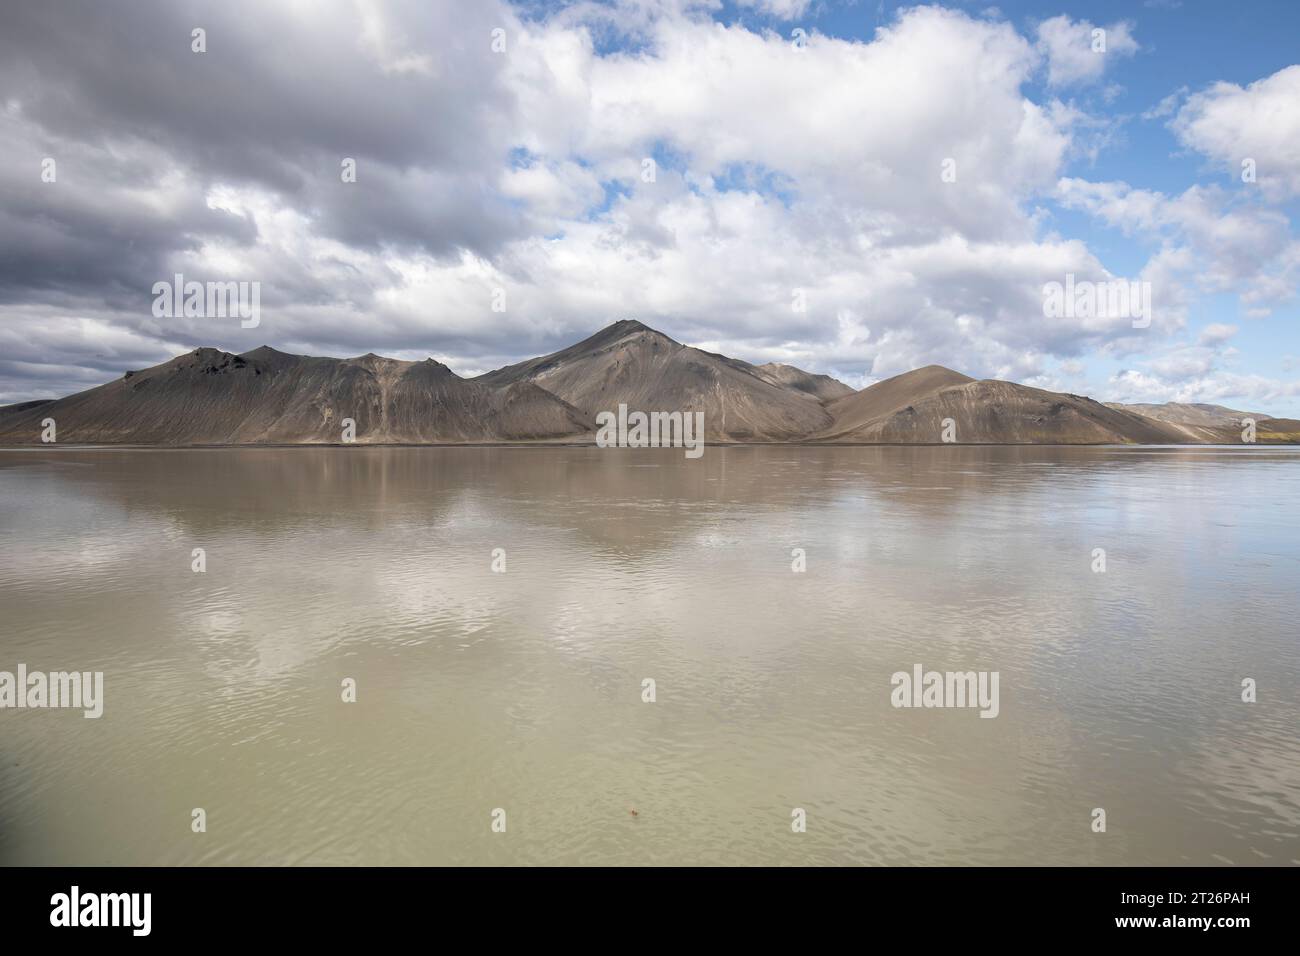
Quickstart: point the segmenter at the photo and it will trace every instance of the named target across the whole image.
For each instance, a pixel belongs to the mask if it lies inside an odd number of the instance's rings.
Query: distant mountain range
[[[566,349],[465,380],[437,361],[406,362],[373,355],[342,359],[290,355],[265,346],[240,355],[203,347],[165,363],[61,399],[0,406],[0,444],[40,444],[45,419],[54,419],[59,444],[217,445],[339,443],[348,418],[357,443],[581,442],[594,439],[597,414],[623,404],[633,411],[704,412],[705,439],[716,442],[939,443],[946,429],[957,443],[1165,444],[1170,443],[1242,443],[1242,419],[1254,419],[1258,443],[1300,442],[1300,422],[1208,405],[1122,405],[995,380],[976,380],[938,365],[917,369],[857,391],[832,378],[780,364],[756,365],[684,345],[638,322],[625,319]]]

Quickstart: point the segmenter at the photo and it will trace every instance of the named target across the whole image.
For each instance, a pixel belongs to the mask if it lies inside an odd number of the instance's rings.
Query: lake
[[[678,450],[575,447],[156,449],[12,449],[0,451],[0,670],[103,672],[103,716],[88,720],[79,709],[0,709],[0,864],[1084,864],[1300,864],[1300,516],[1300,449],[1292,447],[709,447],[694,461]],[[894,674],[997,673],[996,717],[970,706],[896,707]]]

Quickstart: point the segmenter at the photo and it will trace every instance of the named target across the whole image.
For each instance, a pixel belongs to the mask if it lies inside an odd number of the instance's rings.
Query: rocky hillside
[[[1107,405],[1083,396],[1046,391],[1000,380],[978,380],[933,364],[855,391],[835,379],[782,364],[755,365],[685,345],[636,321],[620,321],[568,348],[466,380],[432,358],[413,363],[373,355],[344,359],[291,355],[264,347],[239,355],[206,347],[64,399],[26,402],[0,408],[0,444],[40,444],[43,419],[55,419],[58,443],[221,444],[338,443],[344,439],[344,419],[353,419],[357,444],[594,441],[596,415],[602,411],[704,412],[705,439],[717,442],[941,443],[947,430],[958,444],[1241,443],[1242,418],[1255,419],[1258,443],[1300,443],[1300,422],[1210,405]]]
[[[296,356],[263,347],[239,356],[207,347],[78,394],[0,415],[0,441],[11,444],[40,442],[41,420],[55,419],[59,443],[232,444],[265,443],[329,443],[343,440],[343,419],[353,419],[357,443],[412,442],[518,441],[585,437],[595,425],[586,414],[526,381],[496,389],[463,379],[437,361],[406,362],[370,355],[349,359]]]
[[[493,386],[532,382],[594,417],[600,411],[614,411],[621,402],[633,410],[704,412],[705,435],[709,440],[752,441],[794,441],[830,426],[832,419],[820,401],[811,401],[803,392],[767,381],[748,363],[689,347],[635,321],[621,321],[566,349],[482,375],[474,381]]]

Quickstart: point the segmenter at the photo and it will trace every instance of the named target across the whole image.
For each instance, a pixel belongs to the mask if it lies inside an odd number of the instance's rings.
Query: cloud
[[[1049,86],[1061,86],[1090,84],[1100,79],[1108,65],[1113,63],[1116,58],[1134,55],[1140,47],[1132,35],[1132,25],[1125,21],[1119,21],[1102,28],[1086,20],[1075,21],[1063,14],[1041,22],[1037,28],[1037,46],[1047,60]]]
[[[1170,127],[1184,145],[1205,155],[1219,167],[1227,170],[1236,182],[1242,182],[1243,163],[1252,163],[1257,185],[1267,198],[1280,202],[1300,195],[1300,66],[1292,65],[1244,87],[1222,81],[1190,97],[1170,123]]]
[[[803,17],[807,12],[811,4],[811,0],[738,0],[739,6],[754,8],[774,18],[790,21]]]
[[[1264,404],[1292,399],[1300,394],[1300,382],[1287,382],[1256,375],[1244,375],[1222,371],[1173,380],[1136,369],[1126,369],[1112,375],[1107,384],[1107,400],[1129,403],[1159,403],[1168,402],[1224,404],[1254,402]]]
[[[1095,81],[1106,58],[1138,49],[1124,23],[1107,28],[1108,54],[1091,53],[1091,24],[1058,18],[1027,38],[1007,22],[929,6],[902,10],[867,43],[811,32],[802,50],[781,33],[714,21],[715,3],[573,3],[547,15],[494,2],[341,3],[323,18],[296,4],[156,2],[119,7],[71,2],[16,9],[0,39],[0,139],[12,160],[0,170],[0,401],[49,396],[84,387],[203,344],[241,351],[266,343],[293,352],[434,357],[469,375],[564,345],[617,318],[636,317],[682,339],[755,360],[787,361],[861,383],[935,361],[981,376],[1035,378],[1098,349],[1128,355],[1183,323],[1192,289],[1217,290],[1245,280],[1253,309],[1284,300],[1300,259],[1281,214],[1235,207],[1218,192],[1190,190],[1180,197],[1061,176],[1071,158],[1105,149],[1110,123],[1054,99],[1041,103],[1026,95],[1046,57],[1055,83]],[[1085,242],[1046,231],[1054,198],[1161,243],[1142,275],[1166,287],[1154,327],[1137,335],[1127,319],[1045,319],[1041,287],[1066,276],[1112,278]],[[264,316],[256,330],[213,319],[154,319],[149,310],[152,283],[181,271],[189,278],[260,280]],[[192,24],[207,28],[208,53],[190,52]],[[40,160],[57,158],[58,182],[40,182]],[[343,159],[357,160],[357,182],[341,181]],[[504,30],[504,51],[492,51],[492,30]],[[794,290],[803,290],[808,311],[793,309]]]
[[[1188,92],[1188,87],[1183,86],[1161,99],[1155,106],[1141,114],[1142,118],[1148,120],[1163,118],[1173,115]]]
[[[1063,268],[1100,271],[1084,245],[1040,239],[1027,203],[1051,190],[1071,143],[1070,121],[1020,93],[1037,61],[1032,46],[1009,25],[936,8],[906,10],[867,44],[812,34],[804,51],[778,35],[718,24],[693,5],[573,7],[527,22],[496,4],[351,4],[327,18],[304,18],[298,8],[235,3],[214,11],[184,3],[135,5],[128,14],[90,4],[23,9],[0,42],[5,86],[4,139],[21,158],[0,173],[0,212],[8,239],[0,296],[14,315],[78,315],[99,329],[126,328],[132,349],[68,367],[69,352],[42,335],[42,356],[4,382],[5,397],[24,397],[47,369],[47,392],[85,382],[84,368],[116,367],[167,350],[213,343],[237,350],[262,344],[325,353],[436,354],[471,372],[568,342],[615,318],[633,314],[687,340],[724,342],[733,350],[866,376],[941,358],[981,372],[1037,367],[1043,349],[1079,350],[1106,330],[1042,323],[1038,288]],[[195,319],[155,320],[148,311],[151,284],[178,271],[194,277],[262,281],[264,321],[255,331]],[[872,336],[845,348],[839,329],[868,315]],[[35,172],[46,154],[59,160],[59,181],[42,185]],[[191,53],[189,29],[206,23],[208,53]],[[627,30],[636,42],[597,49],[610,30]],[[266,36],[295,37],[292,65]],[[807,289],[809,312],[791,310],[792,289]],[[340,163],[356,159],[357,183],[341,182]],[[492,52],[490,34],[504,28],[506,51]],[[506,313],[490,311],[497,289],[506,293]],[[657,161],[653,181],[643,179],[646,158]]]
[[[201,198],[214,185],[265,189],[314,217],[315,229],[355,245],[402,245],[436,255],[465,247],[489,253],[507,239],[526,233],[526,225],[496,196],[501,160],[511,135],[502,120],[513,111],[513,92],[504,84],[502,58],[488,52],[489,32],[497,24],[519,29],[509,9],[490,5],[341,3],[327,16],[311,17],[298,5],[231,3],[217,7],[191,2],[136,4],[129,13],[97,3],[71,1],[58,7],[33,4],[12,12],[0,37],[0,80],[5,91],[6,154],[14,157],[0,191],[0,208],[25,212],[79,189],[89,198],[105,187],[115,193],[99,203],[84,202],[79,217],[96,220],[91,231],[111,232],[127,203],[154,204],[159,183],[176,196],[170,206],[153,210],[151,224],[183,237],[212,232]],[[31,171],[46,155],[60,162],[59,186],[37,193]],[[344,157],[357,160],[358,182],[344,189],[339,168]],[[200,21],[207,31],[207,53],[192,52],[189,31]],[[476,37],[482,43],[446,42],[448,37]],[[267,42],[266,37],[293,38],[292,51],[284,41]],[[128,222],[121,232],[134,238],[136,228]]]
[[[1194,287],[1203,294],[1236,293],[1251,315],[1261,316],[1295,300],[1300,274],[1300,243],[1292,237],[1289,219],[1279,211],[1242,201],[1219,187],[1192,186],[1174,198],[1152,190],[1136,189],[1123,182],[1096,183],[1066,176],[1058,183],[1057,197],[1066,208],[1084,210],[1127,234],[1144,236],[1163,244],[1148,266],[1162,274],[1167,295],[1177,296],[1180,287]]]
[[[1238,327],[1230,324],[1213,323],[1207,326],[1201,332],[1199,342],[1203,345],[1216,345],[1224,343],[1231,339],[1238,331]]]
[[[1252,410],[1300,397],[1300,382],[1279,380],[1256,374],[1242,374],[1236,367],[1240,354],[1227,343],[1237,330],[1234,326],[1213,324],[1204,329],[1196,343],[1178,342],[1157,349],[1155,353],[1112,375],[1105,386],[1107,400],[1126,402],[1167,402],[1227,404]]]

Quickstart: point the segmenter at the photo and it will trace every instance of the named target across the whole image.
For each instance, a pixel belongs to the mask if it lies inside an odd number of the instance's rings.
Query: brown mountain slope
[[[944,388],[962,385],[975,381],[969,377],[938,365],[929,365],[876,383],[862,390],[830,403],[828,407],[834,422],[819,438],[826,440],[865,440],[853,437],[855,432],[868,426],[893,412],[906,407]]]
[[[594,415],[626,403],[631,411],[703,411],[708,440],[892,443],[937,443],[943,440],[945,419],[953,419],[956,443],[1242,443],[1240,417],[1255,417],[1259,443],[1300,443],[1300,422],[1206,405],[1128,407],[996,380],[977,381],[941,366],[927,366],[824,403],[815,392],[843,384],[784,366],[757,366],[683,345],[636,322],[618,322],[567,349],[465,381],[437,361],[404,362],[371,354],[349,359],[296,356],[263,347],[238,356],[208,347],[61,400],[20,403],[0,408],[0,444],[39,444],[44,418],[56,420],[59,443],[220,444],[340,442],[345,418],[354,419],[357,443],[423,443],[594,439]]]
[[[856,393],[853,388],[828,375],[810,373],[793,366],[777,363],[768,363],[752,367],[755,374],[775,385],[796,391],[823,402],[828,402]]]
[[[953,419],[956,443],[1165,443],[1187,441],[1184,435],[1171,426],[1079,396],[1051,392],[996,380],[977,381],[938,366],[930,366],[877,384],[829,406],[836,423],[817,440],[850,442],[914,443],[941,442],[945,419]]]
[[[1158,404],[1131,404],[1107,403],[1109,407],[1137,413],[1147,418],[1166,423],[1182,433],[1186,440],[1200,442],[1239,442],[1243,419],[1252,418],[1258,423],[1259,430],[1263,430],[1266,422],[1272,421],[1271,416],[1258,413],[1240,411],[1218,405],[1203,403],[1171,403]]]
[[[0,417],[0,443],[39,443],[42,419],[55,419],[58,443],[234,444],[340,442],[344,418],[354,419],[357,443],[499,441],[584,437],[595,427],[589,417],[541,389],[524,383],[499,390],[462,379],[437,361],[405,362],[369,355],[349,360],[288,355],[263,346],[242,356],[203,347],[171,361],[72,396]]]
[[[50,404],[55,400],[47,399],[38,399],[29,401],[0,406],[0,421],[6,418],[23,412],[27,412]]]
[[[832,418],[818,402],[761,378],[750,364],[686,346],[633,320],[615,323],[569,348],[482,375],[473,381],[495,386],[531,381],[594,417],[601,411],[615,411],[621,402],[633,411],[703,411],[706,438],[713,441],[780,441],[797,439],[828,427]]]
[[[1238,427],[1242,418],[1251,418],[1260,421],[1273,417],[1261,413],[1241,411],[1219,405],[1203,403],[1184,403],[1171,402],[1160,404],[1133,404],[1105,403],[1110,407],[1134,412],[1157,420],[1176,424],[1227,427]]]
[[[1300,443],[1300,420],[1279,418],[1269,418],[1258,422],[1257,429],[1257,441],[1267,443],[1285,443],[1289,444]],[[1236,429],[1236,434],[1229,438],[1230,443],[1240,441],[1240,429]]]

